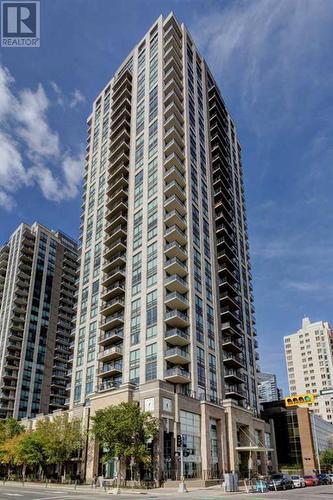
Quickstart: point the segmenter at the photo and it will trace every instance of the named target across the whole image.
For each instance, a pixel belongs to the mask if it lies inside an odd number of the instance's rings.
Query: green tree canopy
[[[320,462],[322,466],[328,469],[332,469],[333,467],[333,450],[332,448],[328,448],[330,449],[323,450],[320,455]]]
[[[83,434],[81,428],[81,421],[78,419],[69,420],[66,415],[56,416],[52,421],[45,419],[38,422],[36,427],[33,445],[40,443],[42,446],[44,455],[48,464],[62,464],[70,459],[82,448],[83,442]]]
[[[124,402],[115,406],[111,406],[98,410],[93,418],[93,433],[103,447],[105,453],[104,457],[106,461],[117,457],[121,460],[132,457],[138,462],[145,462],[149,457],[149,453],[147,449],[147,442],[152,439],[157,435],[159,426],[158,419],[154,418],[150,413],[141,411],[139,405],[135,402]]]

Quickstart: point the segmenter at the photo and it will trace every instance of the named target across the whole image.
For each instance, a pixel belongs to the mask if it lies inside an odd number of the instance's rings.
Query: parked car
[[[270,490],[281,489],[283,490],[295,488],[294,483],[290,476],[286,474],[278,473],[276,474],[272,474],[268,480],[268,487]]]
[[[327,474],[327,475],[330,479],[332,484],[333,484],[333,474]]]
[[[316,476],[318,480],[319,485],[327,485],[331,483],[331,478],[325,473],[320,473],[322,474],[317,474],[317,476]]]
[[[301,488],[306,486],[305,481],[303,477],[299,475],[292,475],[291,478],[293,482],[295,487],[297,488]]]
[[[306,486],[316,486],[320,483],[319,482],[316,476],[310,475],[306,475],[305,474],[304,479]]]

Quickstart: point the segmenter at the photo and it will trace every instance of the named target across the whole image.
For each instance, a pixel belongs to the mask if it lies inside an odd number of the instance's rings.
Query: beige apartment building
[[[162,425],[155,451],[159,458],[158,474],[165,479],[177,477],[179,465],[175,455],[177,434],[184,434],[190,454],[186,459],[185,470],[186,477],[217,478],[225,470],[248,469],[248,455],[253,453],[253,467],[267,469],[267,451],[272,429],[258,418],[258,398],[256,374],[257,346],[240,148],[235,125],[227,110],[215,80],[186,28],[171,14],[165,18],[161,16],[129,55],[93,103],[88,125],[81,222],[81,258],[70,406],[71,414],[94,414],[97,409],[122,401],[137,400],[142,407],[160,418]],[[87,463],[86,477],[101,473],[101,454],[97,444]]]
[[[72,239],[60,232],[49,229],[35,222],[32,226],[21,224],[0,249],[0,418],[5,419],[9,417],[20,418],[33,417],[40,413],[44,414],[68,407],[69,382],[68,369],[75,300],[77,245]]]
[[[306,317],[302,319],[302,326],[296,333],[284,337],[284,342],[285,354],[288,376],[289,390],[291,395],[301,393],[312,393],[316,396],[314,403],[308,405],[313,408],[314,413],[319,415],[327,421],[332,422],[333,412],[333,361],[332,346],[333,338],[331,326],[327,322],[321,321],[311,323],[310,319]]]

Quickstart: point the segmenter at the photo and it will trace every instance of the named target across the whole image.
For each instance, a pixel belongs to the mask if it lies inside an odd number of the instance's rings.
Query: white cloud
[[[22,187],[29,185],[38,185],[47,200],[61,201],[74,198],[78,193],[83,171],[83,155],[74,155],[68,151],[64,152],[61,147],[58,133],[51,128],[48,122],[47,113],[50,103],[43,87],[40,83],[36,91],[26,88],[16,94],[12,90],[13,79],[8,70],[0,65],[0,205],[7,210],[11,210],[16,203],[12,195]],[[60,98],[61,91],[54,81],[50,84]],[[76,96],[77,102],[82,98]]]
[[[77,89],[76,88],[72,95],[72,97],[70,101],[69,106],[72,108],[76,107],[77,105],[85,101],[85,96]]]
[[[12,196],[9,195],[3,191],[0,190],[0,207],[3,207],[6,211],[10,211],[14,208],[16,204],[15,201]]]
[[[17,112],[16,118],[22,125],[18,127],[17,132],[21,138],[25,141],[29,152],[32,156],[37,155],[46,157],[59,155],[59,138],[57,133],[51,130],[47,122],[46,113],[49,103],[43,88],[39,83],[36,93],[27,88],[21,92],[19,96],[19,108]]]
[[[0,119],[2,119],[10,110],[15,103],[15,100],[9,88],[11,84],[14,80],[10,74],[8,70],[0,65]]]
[[[193,27],[193,34],[221,86],[223,93],[227,96],[233,96],[247,113],[247,120],[256,124],[253,132],[261,134],[268,124],[271,129],[284,125],[286,121],[293,122],[295,127],[309,114],[309,110],[316,111],[316,103],[320,100],[321,90],[331,88],[332,80],[322,75],[322,69],[330,58],[331,48],[330,40],[333,15],[333,3],[325,0],[258,0],[250,2],[241,0],[227,3],[224,8],[208,10],[207,14],[197,19]],[[301,108],[299,99],[303,99]]]
[[[0,131],[0,186],[3,191],[14,192],[23,185],[27,183],[27,174],[23,164],[22,158],[18,148],[17,144],[13,142],[8,135]]]

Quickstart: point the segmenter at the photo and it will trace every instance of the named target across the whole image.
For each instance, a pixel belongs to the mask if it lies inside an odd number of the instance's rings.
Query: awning
[[[265,452],[274,451],[274,449],[273,448],[269,448],[262,446],[254,445],[250,445],[252,446],[239,446],[235,447],[235,450],[238,451],[250,451],[261,452]]]

